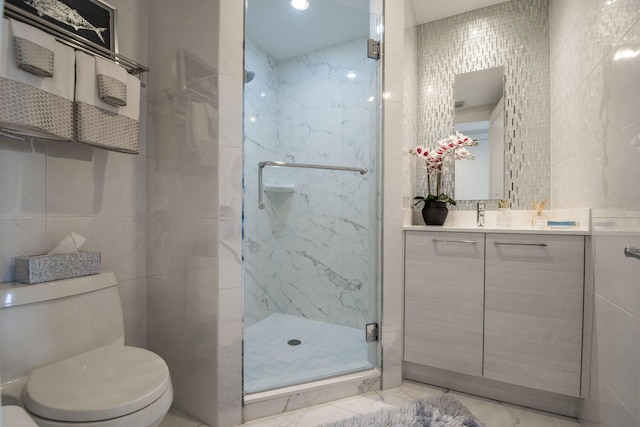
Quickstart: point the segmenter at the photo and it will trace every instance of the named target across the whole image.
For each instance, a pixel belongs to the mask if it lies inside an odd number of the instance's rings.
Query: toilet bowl
[[[37,427],[37,426],[21,407],[14,405],[9,405],[7,406],[2,406],[1,409],[0,425],[4,427]]]
[[[121,305],[113,272],[98,275],[33,285],[0,284],[0,342],[4,343],[0,351],[0,359],[3,363],[2,392],[10,395],[22,405],[26,413],[41,427],[65,426],[84,427],[153,427],[158,426],[172,404],[173,394],[168,367],[162,358],[148,350],[123,345],[124,339]],[[2,327],[19,324],[22,328]]]

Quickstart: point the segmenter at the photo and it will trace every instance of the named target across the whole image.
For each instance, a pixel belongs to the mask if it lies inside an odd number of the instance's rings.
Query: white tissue
[[[78,250],[86,240],[86,238],[74,232],[71,232],[63,238],[57,246],[51,251],[47,253],[47,255],[76,253]]]

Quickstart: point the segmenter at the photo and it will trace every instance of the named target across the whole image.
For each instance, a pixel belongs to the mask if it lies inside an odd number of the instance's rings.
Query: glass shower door
[[[379,227],[376,200],[378,184],[378,114],[380,102],[377,60],[368,57],[368,39],[374,36],[379,23],[377,15],[371,13],[369,0],[310,0],[307,10],[297,10],[286,0],[248,0],[246,12],[245,66],[243,291],[244,295],[244,363],[245,393],[252,393],[373,368],[377,366],[377,343],[365,342],[365,325],[377,322],[379,310],[378,261]]]

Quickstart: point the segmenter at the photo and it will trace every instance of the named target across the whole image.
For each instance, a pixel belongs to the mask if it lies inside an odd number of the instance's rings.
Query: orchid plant
[[[477,146],[478,142],[460,133],[456,133],[438,141],[438,146],[432,150],[424,146],[418,146],[409,150],[410,154],[418,158],[423,160],[427,171],[428,196],[424,197],[418,196],[414,198],[415,205],[429,201],[442,202],[448,203],[455,205],[456,201],[449,196],[441,192],[442,173],[446,158],[453,158],[454,160],[469,159],[475,159],[466,147]],[[432,184],[432,176],[435,180],[435,194],[431,194]]]

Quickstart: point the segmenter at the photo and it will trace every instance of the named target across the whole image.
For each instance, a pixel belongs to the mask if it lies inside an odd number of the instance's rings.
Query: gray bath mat
[[[407,406],[400,408],[383,409],[372,413],[359,415],[332,423],[322,425],[322,427],[485,427],[463,404],[452,396],[445,394],[434,398],[416,400]]]

